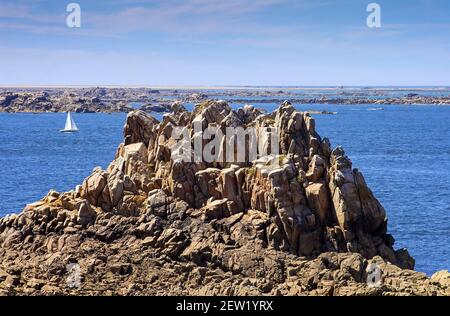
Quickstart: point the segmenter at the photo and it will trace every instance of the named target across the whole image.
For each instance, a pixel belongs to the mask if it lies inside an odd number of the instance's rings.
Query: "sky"
[[[27,0],[0,0],[0,85],[132,85],[155,86],[176,85],[203,86],[256,85],[300,86],[450,86],[450,1],[446,0],[189,0]],[[79,3],[81,10],[81,28],[68,28],[66,6],[72,2]],[[379,3],[381,10],[381,28],[368,28],[366,20],[369,14],[366,9],[370,2]]]

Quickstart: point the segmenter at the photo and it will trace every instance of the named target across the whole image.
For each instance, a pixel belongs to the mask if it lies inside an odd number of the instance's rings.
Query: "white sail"
[[[64,130],[61,131],[66,132],[71,132],[78,131],[78,129],[71,116],[71,114],[72,113],[68,112],[67,116]]]
[[[71,125],[71,129],[74,130],[78,130],[78,129],[75,123],[70,115],[70,111],[69,113]]]

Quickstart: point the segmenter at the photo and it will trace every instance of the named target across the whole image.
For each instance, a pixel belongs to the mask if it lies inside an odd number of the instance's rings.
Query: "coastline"
[[[450,89],[444,88],[418,88],[413,90],[405,88],[360,88],[356,89],[326,88],[259,88],[255,87],[249,88],[241,87],[234,89],[215,88],[193,89],[188,88],[182,89],[174,88],[166,90],[155,88],[107,88],[103,87],[77,88],[0,88],[0,112],[32,113],[51,112],[102,113],[122,112],[127,113],[136,109],[158,112],[170,112],[174,102],[185,104],[197,104],[208,99],[225,100],[230,103],[255,105],[260,104],[277,104],[285,100],[295,104],[352,105],[367,105],[380,106],[401,105],[410,106],[423,105],[446,106],[450,105]],[[133,104],[138,104],[136,108]]]
[[[170,90],[212,90],[216,89],[223,90],[279,90],[280,88],[290,90],[334,90],[339,89],[343,90],[348,89],[357,89],[390,90],[421,90],[425,91],[442,90],[450,90],[450,85],[426,86],[397,86],[393,85],[383,86],[373,86],[357,85],[353,86],[323,85],[304,86],[282,85],[162,85],[140,84],[121,85],[109,84],[97,85],[99,84],[83,85],[67,85],[63,84],[37,85],[5,84],[0,84],[0,89],[12,89],[16,88],[25,89],[89,89],[97,87],[101,87],[111,89],[147,89]]]

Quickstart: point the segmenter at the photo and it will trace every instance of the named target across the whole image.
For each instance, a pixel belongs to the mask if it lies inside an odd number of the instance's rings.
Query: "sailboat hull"
[[[77,130],[60,130],[60,132],[65,133],[74,133],[79,131]]]

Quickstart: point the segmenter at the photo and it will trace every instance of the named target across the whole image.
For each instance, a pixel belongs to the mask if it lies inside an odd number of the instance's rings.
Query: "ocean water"
[[[87,177],[95,166],[106,167],[113,158],[118,145],[122,140],[122,132],[126,114],[71,114],[80,131],[73,134],[60,133],[59,130],[63,128],[66,116],[64,113],[29,114],[12,114],[0,113],[0,164],[2,168],[0,186],[0,216],[20,211],[26,204],[40,199],[51,189],[66,191],[73,189]]]
[[[295,105],[300,110],[322,110],[337,111],[338,115],[315,115],[317,129],[321,136],[329,138],[333,146],[342,145],[355,166],[362,171],[370,188],[386,209],[389,220],[389,230],[396,239],[395,248],[407,247],[416,260],[416,270],[431,274],[438,270],[450,269],[450,107],[422,106],[394,106],[312,105]],[[113,158],[116,148],[122,140],[122,132],[126,114],[73,114],[74,119],[81,132],[74,134],[62,134],[57,131],[64,126],[65,114],[12,114],[0,113],[0,163],[2,167],[2,176],[0,184],[0,216],[10,213],[17,213],[28,203],[38,200],[51,189],[62,191],[71,190],[87,176],[95,166],[106,167]],[[277,108],[275,104],[260,105],[269,111]]]

